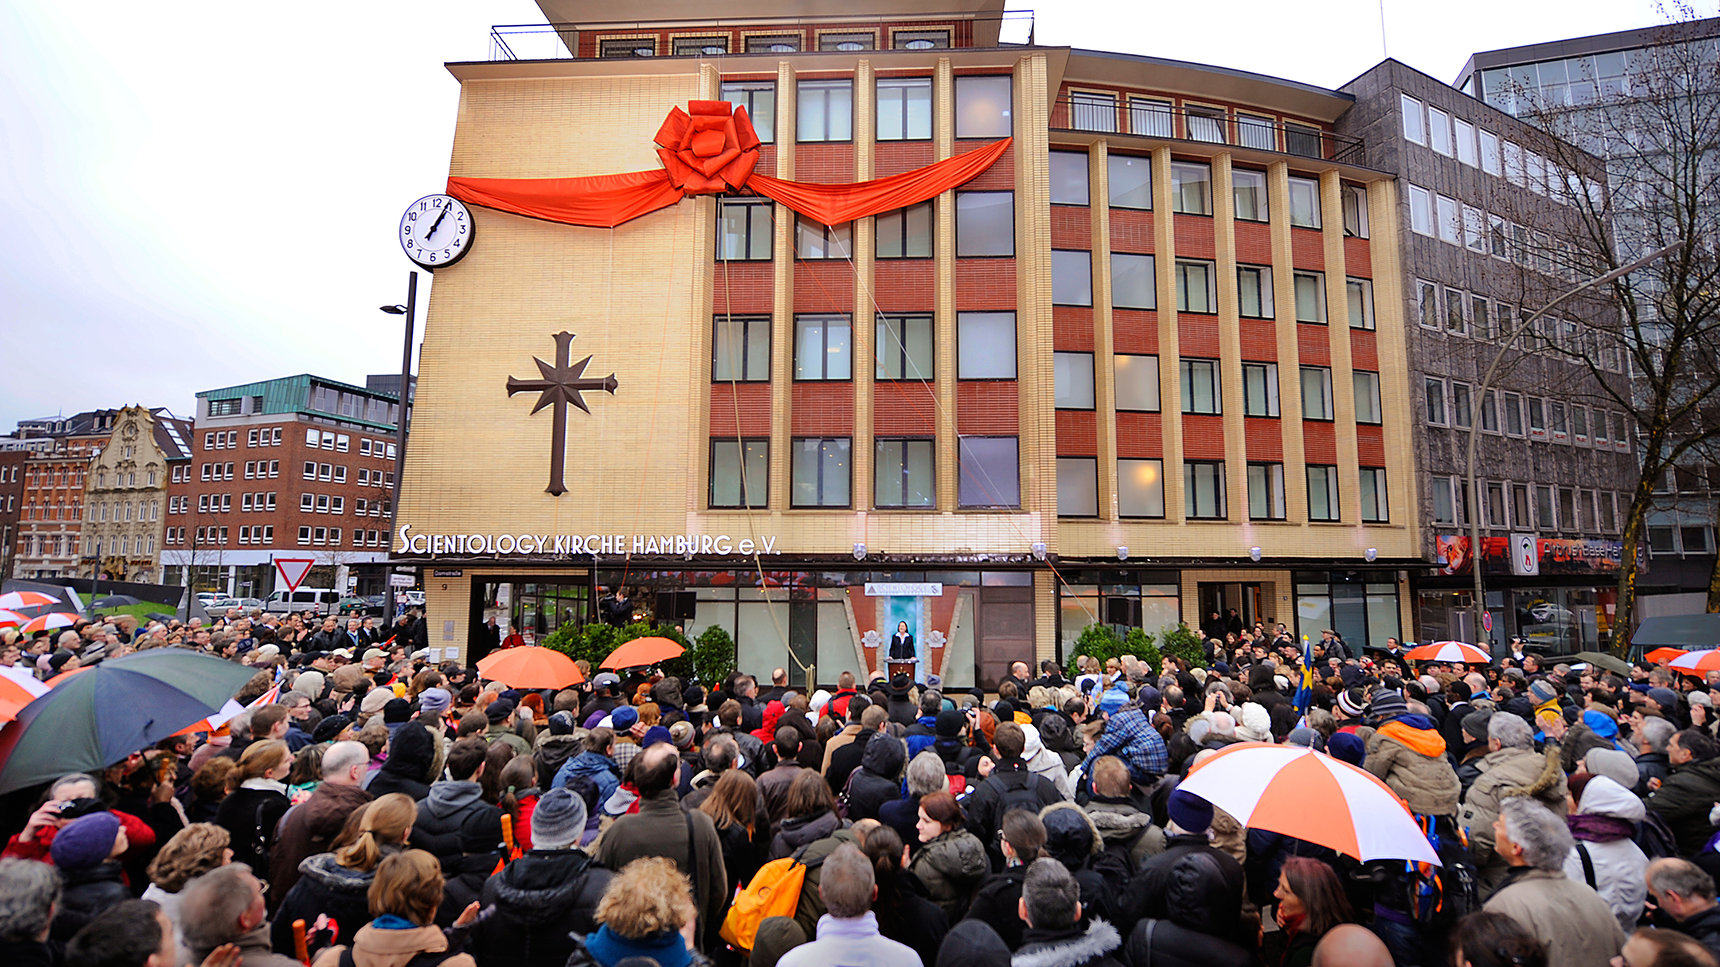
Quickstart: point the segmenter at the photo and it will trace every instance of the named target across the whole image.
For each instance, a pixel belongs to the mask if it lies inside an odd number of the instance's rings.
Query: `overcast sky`
[[[443,62],[486,59],[490,25],[541,22],[543,14],[527,0],[317,0],[285,5],[188,0],[151,4],[103,0],[0,0],[0,346],[9,373],[0,382],[0,434],[25,418],[140,402],[191,415],[196,391],[308,371],[352,382],[399,367],[400,321],[376,307],[404,300],[408,264],[394,239],[399,213],[417,196],[441,190],[446,177],[458,91]],[[1650,25],[1663,19],[1652,0],[1444,0],[1385,0],[1385,44],[1376,0],[1331,0],[1310,4],[1242,0],[1228,5],[1062,0],[1037,13],[1037,42],[1124,51],[1237,67],[1325,86],[1339,86],[1388,54],[1449,83],[1472,51]]]

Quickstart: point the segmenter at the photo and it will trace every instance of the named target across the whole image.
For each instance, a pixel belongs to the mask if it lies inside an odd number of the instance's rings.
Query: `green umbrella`
[[[159,648],[110,659],[72,675],[24,707],[0,732],[0,794],[35,786],[74,771],[98,771],[219,710],[258,670],[183,648]]]

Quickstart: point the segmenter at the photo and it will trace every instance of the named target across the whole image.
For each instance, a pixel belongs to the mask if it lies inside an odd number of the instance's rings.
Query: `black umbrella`
[[[125,607],[140,604],[141,600],[131,595],[119,594],[103,597],[93,602],[92,607],[97,608],[108,608]]]

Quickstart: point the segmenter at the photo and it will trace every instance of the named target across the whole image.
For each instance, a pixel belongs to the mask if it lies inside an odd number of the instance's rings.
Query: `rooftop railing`
[[[1230,112],[1218,108],[1176,107],[1171,102],[1145,97],[1109,97],[1091,94],[1076,94],[1058,98],[1053,106],[1050,127],[1057,130],[1132,135],[1147,138],[1220,144],[1327,160],[1342,164],[1365,165],[1366,158],[1364,142],[1313,126],[1240,111]]]

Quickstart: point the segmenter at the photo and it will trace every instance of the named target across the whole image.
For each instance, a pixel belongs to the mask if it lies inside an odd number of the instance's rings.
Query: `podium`
[[[911,681],[918,682],[917,669],[918,657],[905,659],[886,658],[886,677],[892,679],[898,674],[906,674]]]

